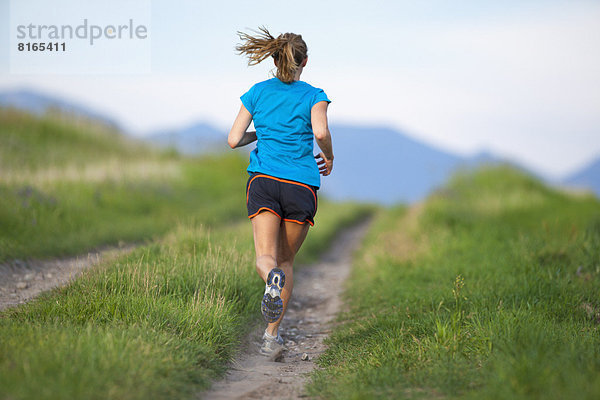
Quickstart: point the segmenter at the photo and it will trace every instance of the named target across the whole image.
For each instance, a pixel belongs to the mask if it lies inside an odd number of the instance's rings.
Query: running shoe
[[[261,304],[261,311],[266,321],[270,323],[278,320],[282,313],[283,309],[283,303],[281,297],[281,292],[285,283],[285,274],[280,268],[273,268],[269,273],[267,278],[265,292]]]
[[[260,354],[261,354],[267,357],[272,361],[274,361],[281,356],[284,349],[283,340],[279,333],[275,336],[268,334],[265,329],[262,339],[263,339],[263,343],[260,349]]]

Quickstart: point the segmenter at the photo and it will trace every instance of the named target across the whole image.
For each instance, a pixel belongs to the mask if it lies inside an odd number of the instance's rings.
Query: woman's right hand
[[[315,155],[315,159],[317,159],[317,163],[320,173],[324,176],[328,176],[331,172],[333,168],[333,157],[329,158],[331,159],[326,158],[323,152],[318,153],[320,154]]]

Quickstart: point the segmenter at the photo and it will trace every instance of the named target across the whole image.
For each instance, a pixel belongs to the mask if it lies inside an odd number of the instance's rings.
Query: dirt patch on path
[[[48,260],[31,260],[27,261],[17,260],[7,263],[0,263],[0,310],[26,302],[43,292],[67,283],[76,277],[80,272],[97,264],[103,260],[112,258],[131,251],[137,246],[133,245],[126,245],[119,247],[112,247],[90,252],[84,255],[73,257]]]
[[[279,332],[285,341],[286,349],[283,353],[283,357],[276,362],[269,361],[258,353],[264,328],[264,324],[252,332],[243,344],[241,353],[231,365],[224,379],[215,383],[210,391],[199,393],[197,397],[203,399],[295,399],[305,397],[304,386],[307,376],[315,367],[314,361],[326,348],[322,341],[329,335],[333,320],[341,306],[340,296],[344,283],[350,271],[352,255],[366,232],[371,220],[367,220],[342,232],[335,241],[330,249],[317,263],[294,270],[294,289],[292,298]]]

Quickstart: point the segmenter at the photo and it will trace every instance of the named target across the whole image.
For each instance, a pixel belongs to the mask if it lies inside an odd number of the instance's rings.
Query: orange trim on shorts
[[[247,217],[250,219],[254,217],[260,213],[262,211],[268,211],[274,214],[280,218],[281,219],[282,219],[280,215],[273,210],[267,207],[261,207],[257,212]]]
[[[303,222],[297,220],[289,219],[284,219],[284,221],[289,222],[293,222],[298,224],[303,225],[303,224],[308,222],[311,226],[315,226],[313,225],[315,224],[308,219],[307,219]]]
[[[308,219],[307,219],[303,222],[297,220],[289,219],[283,219],[273,210],[267,207],[261,207],[257,212],[248,217],[250,219],[254,217],[263,211],[268,211],[274,214],[284,221],[289,222],[293,222],[302,225],[307,222],[312,226],[315,224]]]
[[[253,177],[248,184],[247,195],[247,203],[248,205],[249,197],[249,192],[251,184],[253,180],[259,177],[262,177],[271,179],[285,183],[288,183],[298,185],[306,188],[310,190],[313,195],[315,202],[315,213],[316,215],[317,207],[317,198],[315,192],[307,185],[299,182],[278,178],[267,175],[262,174],[258,174]],[[294,221],[297,222],[302,223],[304,222]]]

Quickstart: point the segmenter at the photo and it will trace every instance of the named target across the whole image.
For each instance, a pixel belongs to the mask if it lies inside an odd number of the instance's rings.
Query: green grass
[[[89,270],[67,286],[46,293],[24,305],[0,313],[0,399],[166,399],[191,397],[224,371],[243,335],[261,319],[259,305],[264,284],[255,272],[253,237],[244,204],[247,160],[237,155],[191,159],[144,148],[95,126],[98,130],[86,134],[86,127],[51,117],[37,118],[16,112],[0,110],[0,144],[1,165],[0,202],[0,261],[21,257],[43,257],[77,253],[95,246],[126,241],[145,241],[138,249]],[[297,262],[311,262],[328,247],[338,230],[363,217],[373,209],[356,204],[334,204],[321,199],[316,217]]]
[[[246,215],[244,199],[247,159],[236,152],[223,156],[204,157],[200,159],[182,157],[169,152],[159,152],[100,125],[84,121],[78,124],[51,116],[36,117],[20,112],[0,108],[0,262],[22,258],[39,258],[77,254],[102,245],[115,245],[121,242],[142,242],[159,237],[179,223],[217,226],[244,219]],[[306,255],[317,254],[323,249],[321,243],[328,244],[336,229],[344,226],[333,223],[339,216],[349,223],[369,211],[368,207],[355,205],[358,215],[346,216],[343,208],[327,207],[327,202],[320,199],[328,211],[319,213],[324,228],[318,230],[322,241],[314,241]],[[303,261],[315,261],[309,257]]]
[[[86,272],[72,284],[45,294],[36,300],[17,308],[0,313],[0,398],[21,399],[109,398],[138,399],[150,398],[159,399],[181,398],[208,386],[211,380],[224,371],[225,364],[233,355],[241,337],[260,319],[259,304],[264,284],[255,272],[251,223],[244,221],[226,227],[209,229],[203,226],[178,226],[156,243],[136,249],[133,253]],[[312,227],[299,258],[307,260],[313,258],[303,253],[327,246],[323,241],[330,231],[342,226],[363,213],[361,206],[325,203],[320,206],[327,217]]]
[[[319,361],[323,369],[314,374],[309,390],[315,397],[345,399],[382,398],[444,398],[555,399],[572,398],[595,399],[600,397],[600,296],[600,201],[591,197],[572,197],[546,187],[533,178],[507,168],[496,168],[459,176],[422,205],[408,210],[400,207],[380,212],[356,260],[346,295],[350,308],[341,318],[341,323],[328,341],[329,349]]]
[[[303,244],[295,260],[295,264],[305,264],[316,262],[321,254],[328,249],[340,231],[372,215],[377,208],[372,205],[352,202],[336,203],[319,198],[318,209],[314,227],[310,228],[308,239]]]
[[[53,116],[36,117],[20,112],[0,108],[0,262],[20,258],[38,258],[77,254],[101,245],[112,245],[122,242],[140,242],[158,237],[181,222],[192,225],[200,223],[214,226],[245,218],[243,193],[247,176],[244,170],[247,160],[238,154],[200,159],[187,158],[171,153],[155,150],[100,125],[84,121],[78,123]]]
[[[56,256],[79,253],[95,246],[151,239],[166,232],[179,222],[217,225],[245,218],[243,193],[247,176],[244,171],[245,160],[235,155],[197,160],[180,160],[176,165],[177,173],[172,177],[136,179],[129,178],[118,181],[104,180],[98,182],[80,181],[72,182],[58,181],[48,185],[0,185],[0,261],[15,258]]]
[[[128,138],[114,129],[90,120],[68,118],[59,114],[48,114],[42,117],[37,117],[18,110],[0,107],[0,166],[4,179],[8,174],[20,173],[52,167],[62,167],[70,165],[75,165],[79,167],[100,162],[104,162],[108,159],[144,159],[150,155],[155,157],[161,154],[138,141]]]
[[[0,320],[0,392],[6,398],[166,398],[187,393],[199,384],[205,386],[210,378],[223,368],[246,324],[256,318],[256,305],[260,300],[261,281],[254,276],[251,235],[246,223],[218,231],[210,231],[203,227],[176,229],[159,242],[136,250],[131,254],[87,272],[80,278],[65,288],[45,294],[39,299],[16,309],[7,311]]]

